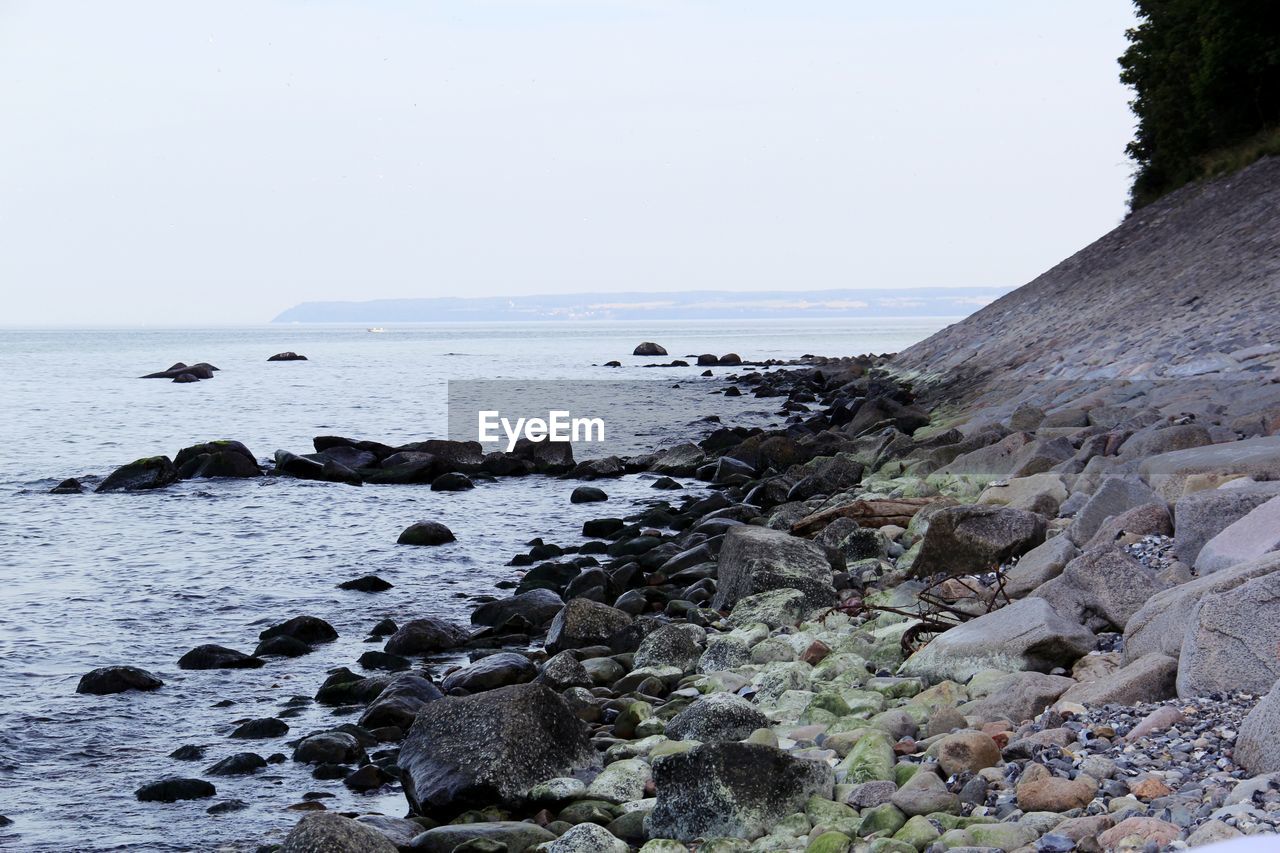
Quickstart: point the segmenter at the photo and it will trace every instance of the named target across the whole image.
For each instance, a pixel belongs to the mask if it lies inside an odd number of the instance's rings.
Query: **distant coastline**
[[[839,317],[964,316],[1008,293],[1011,287],[938,287],[901,290],[886,289],[851,289],[786,292],[691,291],[679,293],[600,293],[472,298],[425,298],[303,302],[274,317],[271,323],[390,323],[530,321],[587,321],[834,318]]]

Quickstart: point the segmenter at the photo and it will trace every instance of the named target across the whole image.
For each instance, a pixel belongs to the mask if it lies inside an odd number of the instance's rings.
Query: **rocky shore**
[[[477,478],[537,474],[597,482],[641,471],[653,477],[656,501],[634,512],[587,521],[580,544],[533,541],[514,559],[511,592],[479,606],[466,626],[432,616],[368,626],[381,645],[316,685],[315,701],[334,708],[334,726],[290,740],[291,756],[239,753],[196,777],[152,779],[137,790],[141,800],[215,797],[215,777],[289,760],[358,791],[402,790],[406,815],[327,812],[320,797],[284,839],[261,850],[480,852],[664,851],[1159,851],[1278,831],[1280,813],[1280,344],[1275,244],[1225,210],[1221,187],[1178,192],[1029,287],[900,356],[817,359],[791,370],[746,368],[726,379],[743,393],[774,401],[787,423],[776,430],[719,427],[701,439],[645,456],[578,461],[558,447],[529,445],[498,455],[455,441],[406,446],[321,436],[312,454],[277,453],[268,473],[351,484],[418,483],[465,489]],[[1119,331],[1079,339],[1077,303],[1096,290],[1101,313],[1141,304],[1141,283],[1123,276],[1164,275],[1187,245],[1225,264],[1232,241],[1260,263],[1144,325],[1126,313]],[[242,445],[216,441],[117,470],[97,489],[162,487],[180,477],[268,474]],[[254,653],[204,645],[183,656],[184,668],[253,668],[334,638],[324,614],[306,614],[263,631]],[[1263,160],[1226,193],[1250,211],[1280,193],[1280,166]],[[149,673],[124,667],[86,674],[82,693],[162,689]],[[401,535],[405,545],[430,546],[453,535],[427,518]],[[270,736],[281,721],[264,717],[238,737]],[[466,661],[445,671],[425,664],[444,653]],[[712,489],[681,496],[689,477]]]

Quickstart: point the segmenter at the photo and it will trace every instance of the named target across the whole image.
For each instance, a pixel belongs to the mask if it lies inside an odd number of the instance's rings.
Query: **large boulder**
[[[1023,554],[1044,542],[1046,526],[1044,518],[1035,513],[1003,506],[981,505],[962,505],[944,508],[930,515],[919,553],[912,565],[912,570],[918,577],[941,573],[957,575],[989,571],[1012,558]]]
[[[1094,634],[1076,622],[1061,615],[1043,598],[1026,598],[952,628],[940,635],[910,657],[900,668],[900,674],[925,677],[933,681],[950,680],[964,682],[981,670],[998,669],[1010,672],[1025,670],[1047,671],[1059,666],[1069,667],[1073,662],[1095,648],[1097,641]]]
[[[1270,688],[1266,694],[1247,716],[1239,730],[1234,753],[1234,761],[1252,775],[1280,772],[1280,682]]]
[[[289,637],[308,644],[330,642],[338,638],[338,634],[331,624],[321,618],[307,615],[301,615],[270,627],[260,632],[259,639],[264,641],[277,636]]]
[[[1125,662],[1131,662],[1148,653],[1157,652],[1176,658],[1181,655],[1184,638],[1193,621],[1193,614],[1201,599],[1211,595],[1226,594],[1251,580],[1280,571],[1280,554],[1274,554],[1210,575],[1199,577],[1154,595],[1126,624],[1124,640]]]
[[[115,470],[96,487],[95,492],[128,491],[136,491],[162,488],[178,481],[178,473],[172,461],[166,456],[157,456],[136,460]]]
[[[1195,567],[1201,575],[1214,573],[1253,560],[1280,549],[1280,497],[1274,497],[1259,505],[1207,541],[1199,552],[1195,561]]]
[[[1162,701],[1174,697],[1178,662],[1175,658],[1154,651],[1139,658],[1126,666],[1094,680],[1084,681],[1070,687],[1061,697],[1062,701],[1092,706],[1111,704],[1131,705]]]
[[[1032,512],[1052,518],[1056,516],[1062,503],[1068,499],[1068,493],[1061,475],[1053,472],[1044,472],[991,484],[979,497],[978,504],[999,505]]]
[[[674,666],[686,672],[693,670],[701,654],[702,650],[689,631],[678,625],[665,625],[646,635],[635,652],[634,665],[638,667]]]
[[[476,693],[504,686],[532,681],[538,674],[538,668],[527,656],[514,652],[499,652],[482,658],[448,675],[441,684],[444,691],[450,693],[460,690],[469,693]]]
[[[832,798],[835,774],[827,764],[798,758],[771,746],[743,743],[720,743],[702,745],[687,752],[668,756],[653,765],[658,801],[643,823],[649,837],[686,841],[717,836],[753,839],[763,835],[784,818],[802,810],[810,797]]]
[[[770,720],[750,702],[735,694],[719,692],[700,697],[673,717],[666,725],[666,736],[674,740],[693,740],[703,742],[722,742],[743,740],[757,729],[770,727]]]
[[[1197,557],[1206,543],[1256,508],[1280,494],[1280,482],[1274,483],[1259,483],[1245,487],[1209,489],[1193,492],[1178,499],[1174,506],[1176,536],[1175,551],[1178,558],[1187,565],[1195,565]]]
[[[447,819],[467,809],[493,806],[508,807],[522,803],[529,788],[542,780],[569,775],[594,763],[596,757],[585,726],[561,697],[543,685],[532,683],[505,687],[467,697],[448,697],[424,706],[402,744],[398,762],[407,799],[413,813]]]
[[[181,449],[174,459],[174,466],[182,479],[204,478],[243,478],[260,476],[262,471],[253,455],[242,442],[227,440],[216,440],[195,445]]]
[[[403,530],[397,540],[397,544],[403,544],[419,546],[434,546],[454,542],[456,538],[450,529],[442,523],[434,521],[421,521],[413,524]]]
[[[555,834],[534,823],[526,821],[491,821],[444,825],[429,830],[414,837],[411,849],[428,853],[451,853],[462,845],[472,844],[461,849],[478,852],[486,850],[504,850],[508,853],[523,853],[537,849],[539,845],[556,840]],[[494,846],[482,846],[486,841]]]
[[[629,626],[633,618],[624,611],[584,598],[572,598],[553,619],[546,638],[545,647],[549,654],[555,654],[566,649],[573,649],[607,643],[610,637]]]
[[[711,606],[718,610],[729,610],[740,599],[757,593],[781,589],[797,589],[805,596],[805,603],[810,609],[835,605],[837,598],[832,582],[832,568],[824,550],[817,544],[784,532],[756,526],[743,525],[731,528],[724,538],[718,561],[716,593]]]
[[[214,644],[205,644],[192,649],[182,656],[178,662],[179,668],[186,670],[231,669],[246,668],[258,668],[265,665],[265,661],[255,656],[251,656],[238,651]]]
[[[472,612],[471,619],[472,624],[492,627],[517,626],[524,628],[535,628],[546,624],[552,620],[564,606],[564,602],[554,590],[546,589],[534,589],[511,597],[481,604]]]
[[[1241,690],[1258,694],[1267,692],[1280,676],[1280,575],[1272,573],[1246,581],[1233,589],[1212,592],[1203,596],[1192,610],[1182,645],[1177,680],[1177,692],[1180,697],[1202,696],[1211,693]]]
[[[397,847],[385,835],[355,820],[332,813],[315,813],[304,816],[288,835],[279,849],[279,853],[396,853]]]
[[[456,647],[468,639],[469,633],[465,628],[433,617],[429,617],[410,621],[399,628],[386,642],[384,649],[387,653],[401,655],[422,655]]]
[[[1165,502],[1143,483],[1115,476],[1105,479],[1075,516],[1067,534],[1077,546],[1085,547],[1108,519],[1140,506],[1151,504],[1163,505]]]
[[[642,342],[633,349],[633,355],[651,357],[668,355],[667,350],[659,344],[652,342]]]
[[[441,690],[427,678],[411,673],[404,673],[390,680],[366,709],[360,719],[360,725],[366,728],[394,726],[407,731],[421,710],[444,696]]]
[[[1096,631],[1107,629],[1122,631],[1130,618],[1154,595],[1170,586],[1169,582],[1160,578],[1155,570],[1147,567],[1121,549],[1104,547],[1090,550],[1068,563],[1062,574],[1037,588],[1031,595],[1048,600],[1057,612]]]
[[[1174,501],[1183,494],[1189,477],[1199,474],[1232,475],[1249,476],[1259,480],[1280,480],[1280,435],[1276,435],[1174,451],[1146,458],[1139,466],[1139,475],[1167,501]]]

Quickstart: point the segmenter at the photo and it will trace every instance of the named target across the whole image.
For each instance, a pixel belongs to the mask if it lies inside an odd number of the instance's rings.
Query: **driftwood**
[[[937,498],[902,498],[877,500],[857,500],[847,504],[815,513],[799,520],[791,525],[790,532],[798,536],[807,536],[819,531],[838,518],[850,518],[856,521],[861,528],[877,528],[890,525],[906,527],[917,512],[924,507],[934,502]]]

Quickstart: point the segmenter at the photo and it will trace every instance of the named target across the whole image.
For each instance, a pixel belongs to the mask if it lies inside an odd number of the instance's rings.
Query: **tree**
[[[1273,0],[1134,0],[1141,23],[1126,33],[1130,46],[1120,58],[1121,80],[1135,90],[1131,107],[1138,120],[1136,136],[1126,149],[1137,165],[1130,201],[1135,209],[1169,191],[1209,173],[1214,154],[1280,128],[1280,4]]]

